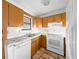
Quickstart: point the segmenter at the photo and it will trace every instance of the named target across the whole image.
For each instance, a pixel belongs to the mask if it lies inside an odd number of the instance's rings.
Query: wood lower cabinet
[[[31,56],[33,56],[36,52],[36,43],[32,42],[31,51]]]
[[[46,49],[46,35],[41,35],[41,39],[40,43],[41,47]]]
[[[31,49],[31,57],[41,48],[45,48],[46,50],[46,35],[42,35],[38,37],[37,37],[33,39],[32,38]]]
[[[31,48],[31,58],[40,48],[40,35],[39,37],[35,37],[37,38],[32,39]]]

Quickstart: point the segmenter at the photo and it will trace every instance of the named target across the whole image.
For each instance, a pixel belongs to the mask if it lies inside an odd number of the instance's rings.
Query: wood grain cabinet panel
[[[63,26],[66,26],[66,13],[62,13],[61,16],[62,14],[62,18]]]
[[[31,56],[33,56],[40,48],[40,37],[35,37],[37,38],[32,39],[31,50]]]
[[[46,35],[41,35],[41,47],[46,49]]]
[[[49,16],[48,19],[48,23],[54,22],[55,20],[54,21],[54,16]]]
[[[38,37],[36,41],[35,40],[36,44],[36,50],[38,51],[40,47],[40,39]]]
[[[44,17],[46,18],[42,18],[42,24],[43,26],[41,27],[48,27],[48,17]]]
[[[36,43],[34,42],[32,42],[31,51],[31,56],[33,56],[36,52]]]
[[[18,27],[16,26],[22,26],[23,22],[23,11],[19,8],[9,3],[9,7],[8,5],[9,10],[7,11],[9,11],[8,14],[8,19],[9,17],[8,22],[8,26],[16,27],[14,26]]]
[[[46,17],[43,17],[43,23],[42,21],[43,27],[48,27],[48,23],[55,22],[63,22],[63,25],[66,26],[66,13],[61,13],[59,14],[58,14]]]
[[[8,22],[7,23],[8,19],[8,14],[7,16],[8,12],[8,3],[4,0],[2,0],[2,59],[5,59],[5,42],[7,38],[7,24]]]
[[[37,17],[33,17],[33,26],[36,27],[41,28],[42,26],[42,18]]]
[[[54,18],[55,22],[61,22],[62,21],[61,16],[63,15],[59,14],[55,14],[57,15],[54,15]]]
[[[42,19],[41,18],[37,18],[36,20],[36,24],[38,25],[35,26],[41,28],[42,26]]]
[[[36,17],[34,17],[32,18],[33,26],[34,27],[36,27]]]

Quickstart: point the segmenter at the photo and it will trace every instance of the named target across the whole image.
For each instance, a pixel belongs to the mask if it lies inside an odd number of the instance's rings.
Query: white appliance
[[[29,42],[20,43],[22,44],[17,44],[15,47],[14,55],[14,59],[31,59],[31,41],[27,41]]]
[[[11,43],[7,45],[6,46],[6,50],[5,48],[6,53],[5,57],[7,58],[5,59],[31,59],[31,40],[28,40],[26,39],[18,42],[14,41],[17,43]],[[16,40],[17,40],[17,39],[16,38]]]
[[[58,34],[47,34],[46,38],[47,36],[47,49],[56,53],[64,56],[64,37]]]
[[[56,53],[64,56],[64,41],[65,33],[65,29],[66,28],[62,27],[62,23],[49,23],[48,26],[49,24],[48,28],[49,28],[46,34],[47,40],[47,49]]]

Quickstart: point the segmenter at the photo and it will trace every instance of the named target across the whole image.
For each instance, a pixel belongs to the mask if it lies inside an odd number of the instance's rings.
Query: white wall
[[[68,5],[66,9],[66,13],[67,17],[66,16],[67,19],[67,23],[66,21],[67,24],[66,29],[67,39],[67,43],[66,41],[67,45],[67,58],[65,59],[76,59],[76,49],[75,51],[76,47],[76,0],[70,0]]]

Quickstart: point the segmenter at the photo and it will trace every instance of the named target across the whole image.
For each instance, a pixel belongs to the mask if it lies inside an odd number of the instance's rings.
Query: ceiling
[[[38,16],[42,17],[49,16],[56,13],[60,12],[64,12],[67,4],[68,0],[50,0],[50,4],[48,6],[44,6],[41,2],[43,0],[6,0],[9,2],[24,10],[26,12],[32,15],[33,16]]]

